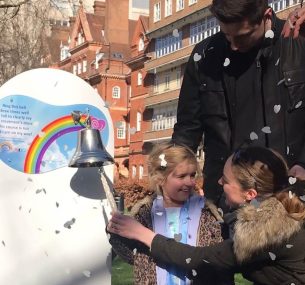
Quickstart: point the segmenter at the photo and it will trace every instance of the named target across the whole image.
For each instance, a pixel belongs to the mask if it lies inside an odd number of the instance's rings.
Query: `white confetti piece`
[[[193,57],[193,58],[195,62],[200,61],[200,59],[203,57],[199,54],[197,53],[195,53]]]
[[[178,234],[174,234],[174,237],[175,241],[180,242],[182,238],[182,234],[180,233]]]
[[[296,183],[297,179],[294,177],[289,177],[289,181],[288,179],[290,185],[292,185]]]
[[[279,113],[280,109],[281,109],[281,105],[274,105],[274,106],[273,110],[274,108],[274,113],[277,113],[275,114]]]
[[[88,278],[92,277],[91,276],[91,272],[88,270],[84,270],[83,273],[83,275],[87,277]]]
[[[45,136],[45,132],[41,131],[42,132],[39,132],[38,136],[41,138]]]
[[[303,196],[298,196],[300,197],[298,198],[304,202],[305,202],[305,195],[301,195]]]
[[[279,57],[275,64],[275,66],[278,66],[279,62],[280,62],[280,58]]]
[[[156,212],[156,215],[161,216],[163,215],[163,212]]]
[[[210,262],[204,259],[202,260],[206,263],[210,263]]]
[[[132,135],[136,133],[136,131],[137,131],[135,127],[131,127],[133,128],[130,128],[130,134],[132,134]]]
[[[198,275],[197,274],[196,270],[192,269],[192,274],[194,277]]]
[[[271,30],[267,30],[265,34],[265,38],[272,38],[270,39],[274,38],[274,32]]]
[[[165,159],[165,154],[161,154],[160,153],[159,158],[161,161],[160,163],[161,167],[166,167],[167,165],[167,161]]]
[[[136,255],[137,251],[137,248],[134,248],[133,250],[133,254]]]
[[[257,140],[258,138],[258,136],[255,132],[251,132],[250,134],[250,138],[253,142],[253,140]]]
[[[228,58],[226,58],[223,64],[223,66],[228,67],[226,66],[230,65],[230,59]]]
[[[296,109],[300,107],[302,105],[302,101],[299,101],[295,106]]]
[[[271,130],[269,126],[266,126],[262,128],[262,132],[267,133],[271,133]]]
[[[286,79],[284,79],[280,80],[277,84],[278,86],[286,81],[284,80]]]
[[[186,261],[187,265],[188,264],[191,262],[191,258],[187,258]]]
[[[173,34],[174,37],[179,37],[179,33],[178,29],[174,29],[172,34]]]
[[[268,252],[271,259],[272,260],[274,261],[276,259],[276,255],[274,253],[270,252]]]
[[[289,146],[287,146],[287,151],[286,149],[287,156],[289,154],[290,150]]]
[[[293,198],[293,194],[290,190],[288,194],[289,194],[289,199],[292,199]]]
[[[294,246],[291,244],[286,244],[286,248],[290,249],[291,248]]]

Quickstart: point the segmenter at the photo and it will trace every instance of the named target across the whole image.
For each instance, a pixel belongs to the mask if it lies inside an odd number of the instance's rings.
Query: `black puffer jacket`
[[[305,236],[304,221],[299,222],[291,218],[281,203],[275,198],[270,198],[261,203],[258,209],[250,205],[240,209],[238,212],[233,241],[228,240],[210,247],[193,247],[179,243],[174,240],[158,235],[154,238],[151,248],[151,254],[157,263],[166,263],[171,264],[187,271],[190,277],[196,280],[204,280],[206,274],[217,271],[220,275],[227,272],[242,272],[245,277],[254,282],[255,285],[301,285],[305,284],[305,245],[304,247]]]
[[[288,38],[283,39],[280,35],[284,23],[274,15],[272,21],[275,38],[266,38],[260,48],[256,48],[246,53],[233,52],[223,33],[218,33],[196,45],[186,67],[178,105],[177,122],[174,128],[173,140],[189,145],[195,151],[204,133],[205,161],[204,171],[205,181],[204,187],[206,196],[217,203],[222,191],[217,182],[221,175],[226,158],[240,145],[251,138],[253,145],[270,147],[282,154],[291,166],[298,163],[305,168],[305,38],[300,37],[295,40]]]

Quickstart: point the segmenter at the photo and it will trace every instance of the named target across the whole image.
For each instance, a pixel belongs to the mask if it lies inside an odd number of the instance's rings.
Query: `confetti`
[[[88,278],[92,277],[91,276],[91,272],[88,270],[84,270],[83,273],[83,275],[87,277]]]
[[[279,57],[275,64],[276,67],[279,63],[280,61],[280,59]]]
[[[230,59],[228,58],[226,58],[223,64],[223,66],[228,67],[226,66],[230,65]]]
[[[74,218],[70,219],[72,220],[66,222],[64,225],[65,228],[71,229],[71,226],[75,223],[76,219]]]
[[[133,250],[133,254],[136,255],[137,251],[137,248],[134,248]]]
[[[273,259],[273,262],[276,258],[276,255],[274,253],[270,252],[268,252],[269,255],[272,261]]]
[[[172,34],[173,34],[174,37],[179,37],[179,33],[178,29],[174,29]]]
[[[55,230],[55,234],[59,234],[61,232],[59,230]]]
[[[167,165],[167,161],[165,159],[165,154],[161,154],[160,153],[159,158],[161,161],[160,163],[161,167],[166,167]]]
[[[187,265],[188,264],[191,262],[191,258],[187,258],[186,261]]]
[[[289,194],[289,199],[292,199],[293,198],[293,194],[290,190],[288,194]]]
[[[200,54],[196,53],[195,53],[193,57],[194,61],[197,62],[201,60],[202,56]]]
[[[302,101],[299,101],[295,106],[296,109],[300,107],[302,105]]]
[[[286,150],[287,156],[289,154],[290,150],[289,146],[287,146],[287,152]]]
[[[161,216],[163,215],[163,212],[156,212],[156,215]]]
[[[5,248],[6,245],[4,241],[2,239],[2,244]]]
[[[278,86],[285,82],[285,79],[280,80],[277,84],[277,86]]]
[[[305,195],[301,195],[303,196],[298,196],[300,197],[298,198],[304,202],[305,202]]]
[[[267,30],[265,34],[265,38],[272,38],[270,39],[274,38],[274,32],[271,30]]]
[[[250,134],[250,138],[253,142],[253,140],[257,140],[258,138],[258,136],[255,132],[251,132]]]
[[[180,242],[182,238],[182,234],[180,233],[178,234],[174,234],[174,237],[175,241]]]
[[[293,247],[293,245],[291,244],[287,244],[286,247],[287,248],[289,249]]]
[[[58,208],[59,207],[59,203],[57,201],[56,203],[56,207]]]
[[[197,274],[196,270],[193,269],[192,272],[192,274],[194,277],[198,275]]]
[[[275,113],[277,114],[277,112],[278,114],[281,108],[281,105],[274,105],[274,109],[273,107]]]
[[[294,177],[289,177],[289,179],[288,180],[290,185],[291,185],[295,184],[297,179]]]
[[[266,126],[262,128],[262,132],[267,133],[271,133],[271,130],[269,126]]]
[[[210,262],[204,259],[202,260],[206,263],[210,263]]]

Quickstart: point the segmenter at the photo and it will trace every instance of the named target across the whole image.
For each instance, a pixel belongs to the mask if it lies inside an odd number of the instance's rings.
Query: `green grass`
[[[112,264],[112,280],[111,284],[114,285],[133,285],[133,270],[132,266],[123,261],[120,257],[115,257]],[[241,274],[236,274],[235,277],[235,285],[251,285],[252,283],[244,279]]]

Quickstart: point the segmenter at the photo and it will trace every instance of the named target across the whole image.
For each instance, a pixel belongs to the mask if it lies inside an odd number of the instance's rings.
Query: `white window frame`
[[[144,45],[145,47],[144,43],[144,39],[142,35],[139,40],[138,47],[138,51],[143,51],[144,49]]]
[[[121,121],[120,124],[121,125],[117,127],[117,139],[125,139],[126,137],[126,123],[125,121]]]
[[[179,11],[184,9],[184,0],[176,0],[176,11]]]
[[[72,71],[75,76],[77,73],[77,64],[74,64],[73,67],[73,71]]]
[[[120,87],[118,86],[114,86],[112,89],[112,98],[119,99],[120,97]]]
[[[143,165],[139,165],[139,179],[142,179],[143,177],[144,172],[144,168]]]
[[[79,62],[77,64],[77,74],[81,74],[82,72],[82,64],[83,63]]]
[[[136,131],[140,131],[141,130],[141,126],[142,116],[141,112],[137,112],[136,119]]]
[[[142,72],[138,72],[137,77],[137,85],[140,86],[143,84],[143,77]]]
[[[161,2],[159,2],[155,4],[154,7],[154,22],[160,21],[161,19]]]
[[[135,178],[136,176],[137,170],[135,165],[132,165],[132,178]]]
[[[167,17],[171,15],[172,15],[172,0],[165,0],[165,17]]]
[[[83,60],[82,65],[82,69],[83,73],[87,72],[87,60]]]
[[[197,3],[197,0],[189,0],[189,6],[194,4]]]
[[[164,90],[166,90],[170,89],[170,75],[168,72],[166,75],[165,73],[164,82]]]

